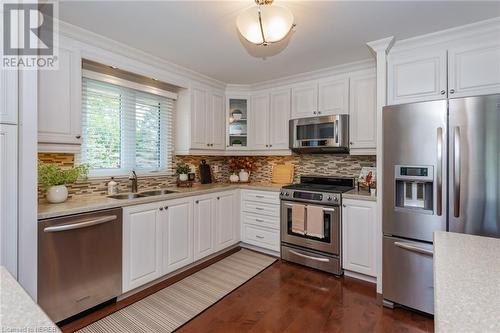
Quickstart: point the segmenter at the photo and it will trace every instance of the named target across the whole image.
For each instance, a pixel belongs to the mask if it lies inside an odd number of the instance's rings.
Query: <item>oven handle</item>
[[[335,208],[327,208],[323,207],[323,211],[328,212],[336,212]],[[292,204],[288,203],[284,203],[282,204],[288,207],[292,207]],[[307,205],[304,205],[306,209],[307,209]]]
[[[326,258],[322,258],[316,257],[311,256],[300,253],[293,250],[289,250],[289,252],[300,257],[317,261],[324,262],[329,262],[330,260]]]

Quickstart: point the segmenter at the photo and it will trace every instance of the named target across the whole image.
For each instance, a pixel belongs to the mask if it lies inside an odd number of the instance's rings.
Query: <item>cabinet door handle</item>
[[[257,210],[264,210],[264,208],[258,207],[254,208]]]
[[[321,111],[316,112],[319,114],[317,115],[321,114]]]
[[[220,197],[217,197],[217,200],[220,200]]]
[[[443,95],[447,92],[444,90],[442,90],[440,91],[441,95]]]
[[[272,147],[272,143],[271,145],[268,146],[271,147]]]
[[[270,146],[266,144],[266,147],[268,147]]]
[[[80,139],[81,137],[81,135],[76,135],[76,139]]]
[[[261,239],[265,238],[264,237],[259,235],[256,235],[256,238]]]
[[[256,199],[257,198],[261,199],[265,197],[262,195],[256,195]]]
[[[199,204],[199,200],[196,200],[195,203],[198,204]]]
[[[450,91],[450,94],[454,94],[455,92],[454,88],[453,90],[452,88]]]
[[[168,210],[168,206],[165,206],[164,209],[167,210]]]
[[[160,211],[164,211],[162,210],[165,208],[161,207],[159,209]]]
[[[262,223],[265,221],[261,219],[255,219],[256,222],[260,222]]]
[[[316,111],[312,111],[314,112],[312,113],[316,115],[318,113]]]

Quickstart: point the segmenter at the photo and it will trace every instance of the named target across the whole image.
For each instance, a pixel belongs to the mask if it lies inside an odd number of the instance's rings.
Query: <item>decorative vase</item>
[[[188,174],[179,174],[179,180],[182,181],[187,181],[188,179]]]
[[[68,190],[66,186],[64,185],[58,185],[56,186],[52,186],[47,189],[46,198],[49,203],[61,203],[67,200],[68,194]]]
[[[234,173],[230,176],[230,179],[229,177],[230,182],[235,183],[239,181],[239,176]]]
[[[241,169],[239,173],[239,180],[242,182],[248,182],[249,178],[249,172],[245,171],[247,170]]]

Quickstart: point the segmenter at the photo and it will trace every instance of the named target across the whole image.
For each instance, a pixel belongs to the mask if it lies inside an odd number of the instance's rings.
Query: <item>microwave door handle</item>
[[[335,122],[335,129],[334,127],[335,135],[335,141],[338,145],[339,141],[339,132],[338,119],[336,119]]]

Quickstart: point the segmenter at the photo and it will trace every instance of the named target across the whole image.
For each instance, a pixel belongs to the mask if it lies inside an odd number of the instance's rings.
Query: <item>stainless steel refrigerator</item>
[[[383,114],[384,137],[383,142],[383,290],[384,304],[390,306],[395,303],[433,314],[433,232],[439,230],[495,237],[500,237],[500,94],[390,106],[384,107]]]

